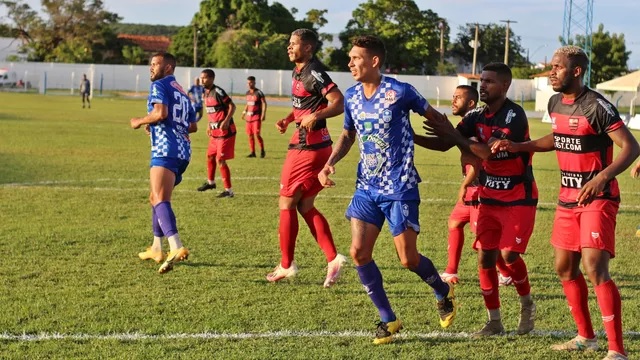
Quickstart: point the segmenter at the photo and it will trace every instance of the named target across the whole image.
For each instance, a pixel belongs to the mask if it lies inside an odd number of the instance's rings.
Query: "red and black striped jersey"
[[[265,97],[264,93],[260,89],[254,88],[256,89],[246,91],[247,110],[246,117],[246,121],[260,121],[263,109],[262,108],[262,102]]]
[[[233,119],[231,117],[228,129],[224,130],[220,128],[220,124],[226,117],[230,109],[231,99],[223,89],[215,85],[214,85],[212,89],[205,89],[203,95],[204,103],[209,122],[212,137],[229,137],[235,135],[236,129]]]
[[[479,175],[480,186],[479,195],[480,203],[501,206],[529,205],[533,206],[537,205],[538,197],[538,191],[532,168],[532,153],[526,152],[511,153],[506,151],[493,154],[490,159],[482,161],[482,168]],[[490,138],[507,139],[516,142],[530,141],[528,122],[525,112],[520,106],[507,99],[501,108],[494,113],[489,113],[486,106],[480,107],[468,112],[458,125],[457,130],[466,138],[476,137],[480,143],[488,143]]]
[[[597,92],[585,87],[584,91],[575,99],[563,99],[562,94],[556,94],[551,97],[548,104],[548,111],[552,124],[554,145],[561,174],[561,184],[558,205],[569,208],[577,206],[577,197],[582,186],[613,162],[613,142],[608,133],[616,130],[624,126],[617,110],[613,105]],[[620,194],[617,180],[614,178],[606,184],[603,190],[596,198],[620,201]]]
[[[312,150],[326,147],[332,144],[331,138],[326,126],[326,119],[319,119],[312,130],[308,131],[299,127],[302,116],[308,114],[316,112],[328,106],[328,101],[325,96],[330,91],[337,86],[325,71],[323,65],[314,57],[300,69],[294,68],[292,75],[292,92],[293,114],[296,125],[296,130],[290,141],[289,148]]]

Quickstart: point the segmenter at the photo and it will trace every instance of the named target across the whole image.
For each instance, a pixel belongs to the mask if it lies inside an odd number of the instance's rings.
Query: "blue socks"
[[[177,233],[176,219],[171,206],[170,202],[165,201],[157,204],[154,208],[157,219],[160,227],[165,236],[169,237]]]
[[[162,237],[165,235],[164,234],[161,227],[160,226],[156,212],[155,207],[152,206],[152,227],[153,235],[156,237]]]
[[[382,322],[391,322],[396,320],[396,316],[392,310],[387,296],[383,286],[383,282],[382,275],[374,261],[372,261],[362,266],[355,266],[361,282],[370,298],[378,310]]]
[[[438,273],[431,260],[420,254],[420,261],[417,268],[411,270],[419,276],[426,283],[433,288],[437,300],[439,301],[443,299],[448,295],[449,289],[449,285],[441,279]]]

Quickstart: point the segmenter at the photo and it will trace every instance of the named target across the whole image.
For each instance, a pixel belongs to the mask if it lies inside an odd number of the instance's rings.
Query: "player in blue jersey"
[[[413,86],[382,75],[379,68],[383,65],[386,52],[385,47],[381,40],[372,36],[363,36],[353,39],[349,65],[352,75],[358,83],[345,92],[344,129],[327,163],[318,176],[322,186],[332,187],[336,184],[328,177],[336,172],[334,167],[348,152],[355,141],[359,139],[360,159],[357,172],[356,191],[346,211],[346,216],[351,222],[352,241],[350,251],[362,284],[381,316],[373,344],[384,344],[392,341],[392,335],[402,329],[402,324],[393,311],[383,287],[382,275],[372,257],[373,248],[386,218],[389,225],[398,256],[403,266],[415,273],[425,282],[434,289],[441,326],[448,327],[453,321],[457,311],[452,285],[442,280],[432,262],[417,251],[417,236],[420,230],[419,221],[419,198],[418,184],[421,180],[414,165],[414,153],[413,132],[408,113],[412,111],[428,118],[442,118],[417,91]]]
[[[202,118],[203,114],[203,97],[204,89],[200,82],[200,78],[198,76],[195,80],[195,84],[191,86],[188,92],[188,95],[195,110],[196,114],[196,121],[198,121]]]
[[[161,240],[163,236],[167,237],[170,249],[166,259],[159,269],[161,274],[172,270],[175,263],[186,259],[189,255],[189,250],[182,245],[177,229],[175,216],[170,203],[173,188],[181,182],[182,176],[190,161],[191,151],[189,133],[197,131],[195,112],[187,94],[178,83],[173,75],[176,65],[175,57],[168,53],[158,53],[152,57],[150,65],[150,78],[152,82],[147,103],[147,116],[131,119],[130,124],[133,129],[144,127],[151,136],[150,189],[150,201],[152,208],[152,226],[154,237],[153,245],[138,255],[143,260],[152,259],[159,263],[164,259]]]

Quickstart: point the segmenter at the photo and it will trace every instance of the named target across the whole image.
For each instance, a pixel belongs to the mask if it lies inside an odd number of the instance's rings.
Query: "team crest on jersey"
[[[597,100],[598,102],[605,110],[610,116],[615,116],[615,113],[613,109],[611,104],[603,99],[598,98]]]
[[[385,92],[385,104],[390,105],[395,103],[397,99],[396,96],[397,95],[395,90],[389,90]]]
[[[382,114],[383,121],[387,123],[391,121],[392,117],[392,111],[388,109],[385,109]]]
[[[570,118],[569,121],[569,128],[570,130],[575,132],[578,128],[579,123],[579,119],[577,118]]]
[[[323,83],[324,83],[324,79],[321,74],[315,71],[316,70],[311,70],[311,74],[318,82]]]
[[[505,120],[505,122],[506,124],[510,124],[511,120],[516,116],[515,111],[514,113],[513,109],[510,109],[507,114]]]
[[[330,135],[328,129],[326,127],[321,130],[322,140],[322,141],[326,141],[330,140]]]

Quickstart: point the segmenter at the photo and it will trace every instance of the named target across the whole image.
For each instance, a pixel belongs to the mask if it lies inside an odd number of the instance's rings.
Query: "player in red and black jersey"
[[[609,273],[609,260],[615,256],[615,227],[620,198],[620,193],[615,176],[630,166],[640,153],[640,146],[621,120],[616,108],[600,95],[583,84],[583,76],[589,61],[583,50],[575,46],[564,46],[555,51],[551,64],[550,82],[554,90],[560,92],[549,99],[548,112],[552,122],[552,133],[539,139],[523,143],[504,141],[494,144],[493,151],[550,151],[555,149],[561,174],[561,185],[551,242],[555,249],[555,267],[578,329],[578,336],[568,342],[552,346],[553,350],[593,350],[598,348],[588,309],[588,288],[580,267],[581,262],[594,288],[608,339],[609,353],[605,359],[626,359],[622,338],[621,300],[619,292]],[[613,143],[621,148],[620,153],[613,159]]]
[[[242,113],[243,116],[246,122],[246,132],[249,138],[250,154],[247,156],[251,158],[256,158],[255,147],[255,141],[257,138],[261,151],[260,157],[263,158],[266,156],[263,139],[260,134],[262,122],[265,120],[267,105],[265,96],[263,92],[255,87],[255,76],[248,76],[247,81],[249,90],[246,93],[246,106]]]
[[[289,58],[295,65],[292,76],[292,94],[293,110],[286,118],[276,122],[276,126],[280,133],[284,133],[290,123],[295,123],[296,128],[291,140],[281,176],[279,206],[280,210],[279,233],[281,260],[274,270],[267,275],[267,280],[273,282],[296,275],[297,267],[293,261],[296,237],[299,230],[297,212],[301,214],[325,255],[328,265],[328,272],[324,283],[325,287],[331,286],[337,279],[346,260],[344,256],[337,253],[329,225],[325,217],[315,208],[314,199],[323,188],[318,179],[318,174],[323,168],[332,152],[332,142],[326,124],[326,119],[339,115],[344,111],[344,99],[342,93],[324,70],[324,68],[314,55],[318,42],[317,34],[310,29],[298,29],[292,33],[288,47]]]
[[[224,90],[214,84],[215,76],[215,72],[211,69],[206,69],[201,72],[200,79],[204,88],[203,99],[204,107],[208,117],[209,125],[207,129],[207,134],[210,138],[207,153],[207,182],[198,188],[198,192],[216,188],[215,179],[215,174],[216,162],[219,167],[225,190],[216,196],[220,198],[234,196],[231,183],[230,170],[226,161],[234,158],[234,153],[236,134],[236,126],[233,120],[233,116],[236,106]]]
[[[473,335],[479,337],[499,334],[505,331],[501,320],[497,265],[512,278],[521,301],[520,316],[517,334],[528,334],[534,327],[536,308],[530,294],[530,286],[526,264],[520,255],[524,253],[533,230],[538,193],[531,165],[532,153],[503,151],[492,155],[491,145],[502,138],[517,141],[529,140],[528,121],[523,109],[505,96],[513,78],[508,65],[500,63],[489,63],[483,69],[480,81],[480,99],[487,104],[468,113],[455,129],[449,121],[425,121],[427,131],[438,136],[440,141],[448,145],[445,149],[456,145],[463,150],[470,151],[483,160],[480,174],[479,209],[474,247],[478,250],[480,286],[489,315],[489,320],[482,329]],[[478,141],[471,141],[471,137],[476,137]]]

